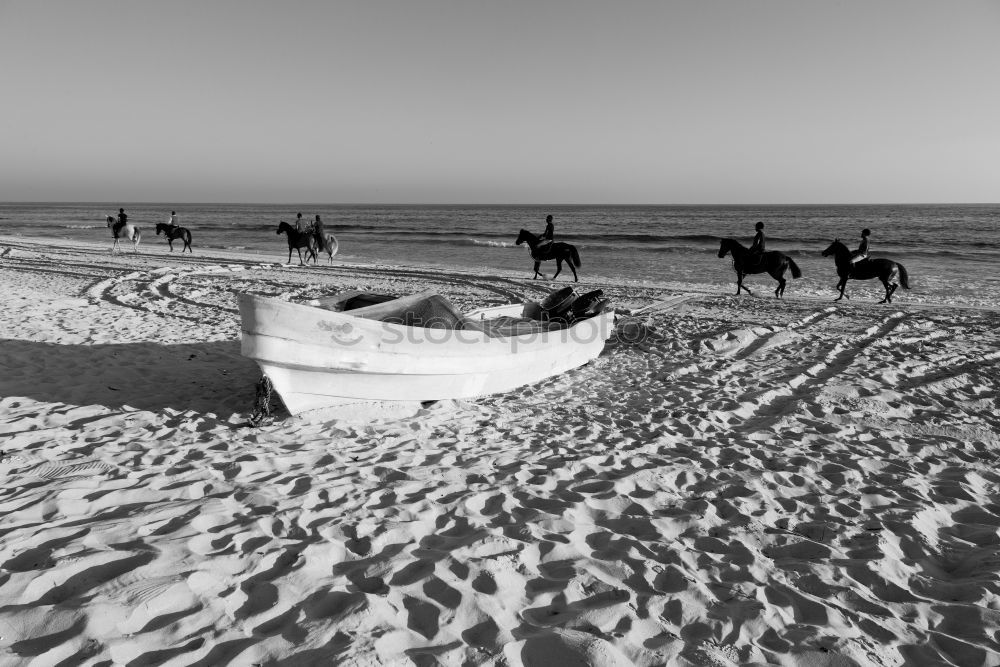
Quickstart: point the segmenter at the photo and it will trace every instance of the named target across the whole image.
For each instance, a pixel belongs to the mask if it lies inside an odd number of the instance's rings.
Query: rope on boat
[[[274,420],[271,407],[271,403],[273,392],[273,386],[270,380],[266,375],[262,375],[256,386],[256,392],[254,404],[248,420],[250,426],[254,428],[271,424]]]

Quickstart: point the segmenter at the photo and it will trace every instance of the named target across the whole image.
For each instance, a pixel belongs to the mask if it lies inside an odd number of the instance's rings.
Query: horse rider
[[[869,259],[869,237],[871,233],[870,229],[864,228],[861,233],[862,239],[857,250],[851,253],[850,262],[852,265],[862,261]]]
[[[331,252],[331,249],[327,247],[326,237],[322,221],[319,214],[315,214],[315,219],[311,226],[311,230],[316,241],[317,246],[317,250],[323,250],[327,252]]]
[[[299,212],[296,217],[295,226],[296,231],[300,232],[305,231],[303,222],[302,217],[303,217],[301,212]]]
[[[756,232],[747,254],[747,265],[753,265],[759,264],[765,251],[764,222],[758,221],[755,226]]]
[[[177,218],[176,213],[175,211],[171,211],[167,224],[172,228],[176,226],[176,222]]]
[[[547,215],[546,220],[546,225],[545,229],[538,239],[538,243],[536,246],[536,252],[544,252],[549,250],[554,241],[554,230],[553,215]]]
[[[117,217],[117,220],[120,225],[126,225],[128,216],[125,213],[123,208],[119,208],[119,213]]]

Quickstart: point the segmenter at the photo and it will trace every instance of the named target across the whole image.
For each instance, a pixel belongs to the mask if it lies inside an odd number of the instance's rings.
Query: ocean
[[[756,221],[764,221],[768,250],[779,250],[791,256],[803,270],[804,279],[790,282],[786,294],[834,295],[832,288],[837,279],[833,261],[820,255],[835,237],[856,248],[862,228],[871,228],[872,256],[892,258],[908,268],[912,292],[897,291],[896,299],[997,306],[1000,299],[1000,205],[617,206],[315,205],[92,203],[0,203],[0,235],[42,237],[111,242],[105,221],[122,207],[143,233],[143,252],[168,252],[165,238],[155,236],[155,223],[166,221],[172,209],[178,212],[178,223],[191,229],[194,247],[238,250],[260,255],[262,261],[284,262],[288,256],[285,239],[275,233],[279,220],[293,222],[298,211],[308,220],[320,213],[327,231],[339,239],[339,261],[423,265],[446,265],[521,272],[530,279],[532,264],[526,248],[513,243],[521,227],[541,234],[546,214],[554,215],[556,239],[577,245],[582,259],[581,279],[590,282],[611,279],[657,284],[670,283],[736,287],[730,260],[717,258],[720,237],[734,237],[749,246]],[[850,294],[882,295],[878,281],[850,282]],[[768,296],[775,284],[768,276],[751,276],[746,285]],[[556,266],[550,261],[541,269],[551,276]],[[572,279],[567,268],[559,279]]]

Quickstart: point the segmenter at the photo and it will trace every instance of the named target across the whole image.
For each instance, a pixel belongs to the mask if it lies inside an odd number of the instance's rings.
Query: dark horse
[[[161,232],[165,234],[169,244],[171,253],[173,250],[172,241],[179,238],[183,241],[184,245],[181,252],[183,253],[185,249],[193,254],[191,247],[191,233],[187,228],[166,223],[156,223],[156,233],[158,237]]]
[[[565,261],[573,273],[574,281],[578,281],[576,269],[581,266],[580,256],[575,246],[562,242],[555,242],[541,245],[538,237],[525,229],[521,229],[515,243],[519,245],[526,242],[529,246],[534,264],[534,279],[540,276],[544,279],[545,275],[540,273],[539,268],[542,261],[556,260],[557,268],[552,280],[556,279],[562,269],[562,263]]]
[[[766,273],[779,282],[774,295],[781,299],[785,290],[786,282],[784,275],[786,269],[790,269],[793,279],[801,278],[802,274],[800,269],[790,257],[778,251],[769,251],[762,254],[757,262],[747,256],[750,250],[734,239],[729,238],[721,240],[718,257],[723,258],[728,253],[732,255],[733,261],[733,267],[737,274],[737,295],[743,290],[752,295],[749,289],[743,285],[744,275]]]
[[[877,278],[882,282],[885,289],[885,297],[878,303],[891,303],[893,294],[899,285],[892,281],[898,276],[899,283],[904,289],[909,289],[907,270],[897,262],[883,258],[867,259],[851,264],[851,251],[836,238],[829,247],[821,253],[825,257],[833,255],[835,260],[839,281],[835,287],[841,292],[835,301],[844,298],[848,279],[865,280]]]
[[[302,249],[305,248],[307,252],[307,260],[311,255],[315,262],[318,258],[315,248],[315,240],[313,234],[309,232],[296,230],[295,227],[284,221],[280,221],[276,233],[277,234],[286,233],[289,252],[287,263],[291,263],[291,254],[293,249],[297,250],[300,261],[300,266],[304,264],[302,257]]]

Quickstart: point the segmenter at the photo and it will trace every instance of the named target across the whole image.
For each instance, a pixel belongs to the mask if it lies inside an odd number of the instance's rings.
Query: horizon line
[[[494,203],[446,202],[424,203],[402,202],[284,202],[192,201],[172,202],[152,200],[122,201],[115,202],[116,206],[153,205],[175,206],[208,205],[268,206],[309,207],[325,206],[332,207],[360,207],[364,206],[401,207],[484,207],[501,208],[505,207],[562,208],[592,207],[596,208],[661,207],[810,207],[853,206],[1000,206],[1000,202],[971,202],[949,201],[927,202],[826,202],[810,203],[802,202],[780,203]],[[112,200],[12,200],[0,202],[0,206],[25,205],[112,204]]]

